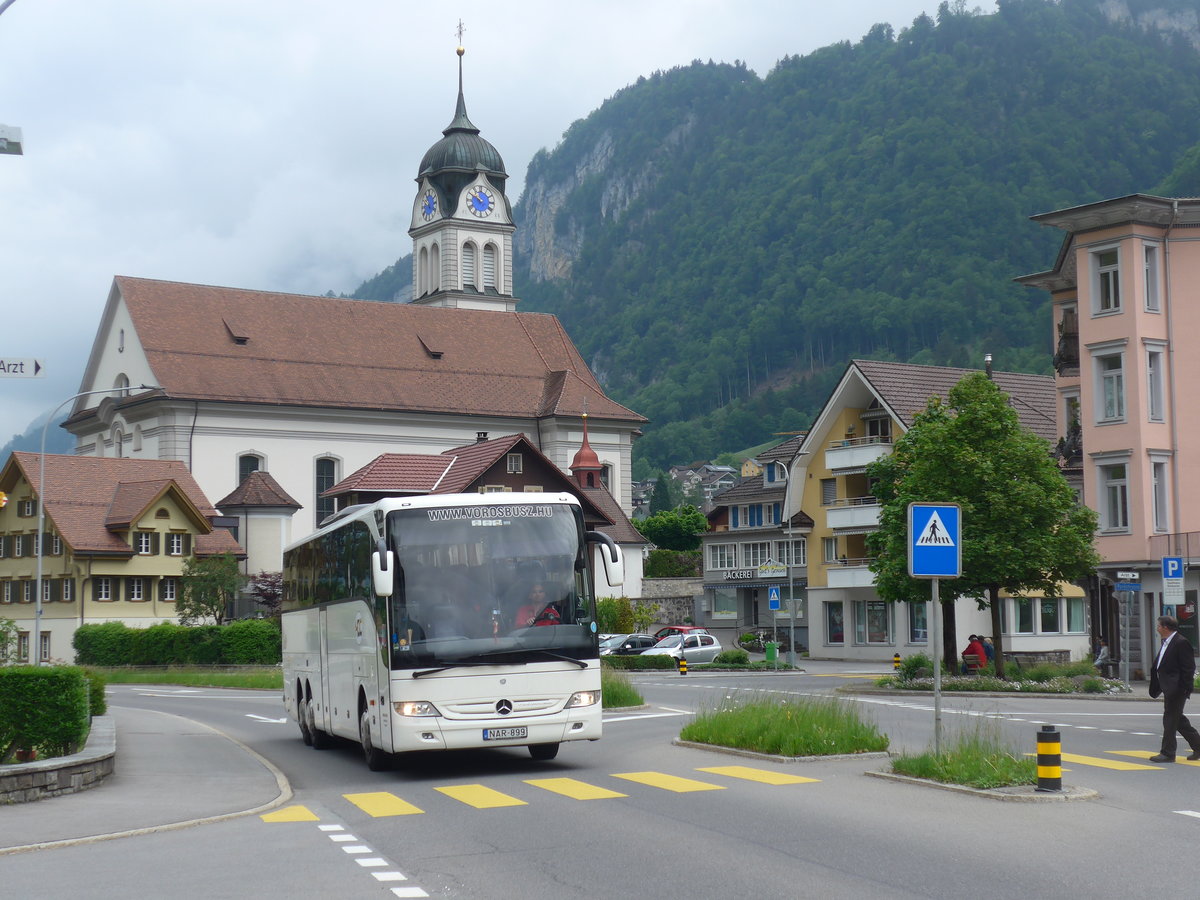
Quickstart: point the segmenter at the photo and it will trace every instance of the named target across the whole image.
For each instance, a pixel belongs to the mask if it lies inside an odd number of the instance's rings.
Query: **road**
[[[850,759],[787,764],[671,745],[690,713],[738,693],[826,694],[840,684],[870,684],[866,677],[791,675],[757,677],[638,675],[648,709],[607,714],[604,741],[565,745],[555,762],[534,762],[523,750],[496,750],[416,757],[387,772],[369,773],[353,744],[318,752],[304,746],[273,695],[239,691],[110,687],[113,708],[161,710],[209,724],[252,747],[284,771],[296,794],[291,804],[272,813],[182,830],[0,858],[0,875],[10,896],[121,898],[136,895],[188,898],[245,897],[257,894],[302,897],[594,898],[599,896],[752,897],[1125,897],[1137,891],[1180,892],[1193,889],[1188,866],[1162,863],[1187,860],[1200,833],[1200,765],[1145,763],[1157,749],[1160,706],[1142,701],[1027,698],[946,698],[942,720],[948,738],[962,728],[995,728],[1032,752],[1042,722],[1061,727],[1067,783],[1097,789],[1102,797],[1087,802],[1010,803],[867,777],[883,760]],[[931,742],[933,715],[929,698],[864,695],[852,699],[892,737],[893,748],[921,750]]]

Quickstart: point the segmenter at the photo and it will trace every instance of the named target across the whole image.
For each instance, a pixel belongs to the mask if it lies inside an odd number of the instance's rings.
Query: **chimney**
[[[488,439],[488,431],[478,431],[476,435],[476,443],[486,442]]]
[[[990,381],[992,378],[992,355],[988,353],[984,355],[985,372]]]

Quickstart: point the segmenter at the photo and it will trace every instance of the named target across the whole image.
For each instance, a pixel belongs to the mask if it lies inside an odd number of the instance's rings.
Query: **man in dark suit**
[[[1191,696],[1195,674],[1195,660],[1192,646],[1178,631],[1178,622],[1172,616],[1160,616],[1157,620],[1157,630],[1162,642],[1151,672],[1149,692],[1152,699],[1162,695],[1164,700],[1163,735],[1160,753],[1150,758],[1155,762],[1174,762],[1176,755],[1176,732],[1181,733],[1192,749],[1189,760],[1200,760],[1200,735],[1183,713],[1185,702]]]

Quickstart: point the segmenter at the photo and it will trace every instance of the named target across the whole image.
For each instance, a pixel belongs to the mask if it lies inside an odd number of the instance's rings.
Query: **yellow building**
[[[74,656],[72,637],[78,625],[119,620],[139,628],[175,619],[184,562],[190,558],[231,553],[240,558],[245,555],[230,531],[216,525],[219,516],[181,461],[46,455],[44,473],[45,493],[40,534],[37,489],[41,475],[41,456],[35,452],[15,452],[0,471],[0,490],[8,499],[0,512],[0,618],[14,619],[20,632],[18,657],[28,660],[33,631],[38,631],[39,657],[43,660],[71,660]],[[41,623],[35,630],[39,558],[41,563]]]

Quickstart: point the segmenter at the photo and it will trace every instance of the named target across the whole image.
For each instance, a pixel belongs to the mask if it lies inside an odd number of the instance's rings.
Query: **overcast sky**
[[[25,154],[0,156],[0,295],[3,305],[0,359],[35,358],[45,362],[44,378],[0,378],[0,444],[79,389],[82,372],[114,274],[301,293],[348,292],[412,248],[406,233],[417,163],[452,117],[457,86],[456,24],[465,23],[465,93],[470,117],[504,157],[512,200],[519,196],[527,163],[538,148],[554,146],[566,128],[637,77],[695,60],[744,61],[762,76],[785,54],[804,54],[840,40],[857,41],[878,21],[906,28],[920,12],[936,13],[937,0],[573,0],[461,0],[457,4],[383,0],[17,0],[0,17],[0,124],[22,128]]]

